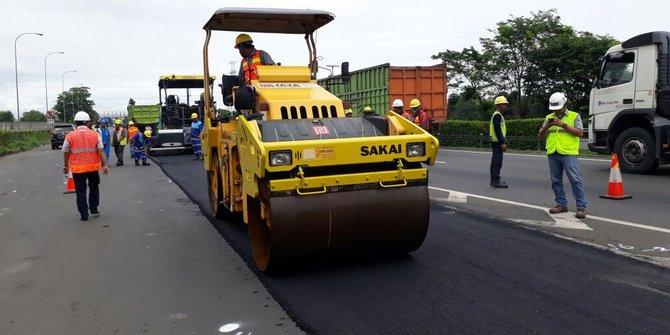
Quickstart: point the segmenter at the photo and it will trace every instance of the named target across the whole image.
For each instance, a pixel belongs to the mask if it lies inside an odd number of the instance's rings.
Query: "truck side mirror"
[[[341,65],[341,73],[342,83],[346,84],[347,83],[349,82],[350,78],[349,67],[349,63],[347,62],[343,62]]]

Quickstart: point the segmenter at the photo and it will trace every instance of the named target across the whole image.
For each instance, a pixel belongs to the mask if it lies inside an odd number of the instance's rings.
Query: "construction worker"
[[[134,121],[130,120],[128,123],[128,129],[127,133],[129,141],[130,139],[131,141],[134,137],[139,131],[139,130],[135,125]]]
[[[431,121],[426,112],[421,108],[421,104],[420,100],[415,98],[410,101],[410,107],[415,119],[412,121],[423,129],[430,132],[432,127]]]
[[[145,147],[144,145],[145,151],[145,153],[148,157],[150,154],[150,148],[151,150],[153,140],[152,135],[152,131],[150,126],[148,126],[144,129],[146,130],[143,132],[145,139]]]
[[[203,127],[203,123],[199,119],[197,113],[192,113],[191,117],[192,121],[191,126],[191,139],[193,148],[194,156],[194,160],[203,159],[200,137]]]
[[[239,34],[236,39],[235,43],[235,47],[239,52],[242,58],[239,73],[240,80],[246,84],[250,84],[251,80],[258,80],[256,68],[260,65],[275,65],[275,63],[267,52],[260,50],[258,50],[254,47],[252,38],[247,34]]]
[[[490,166],[490,185],[495,188],[508,188],[508,185],[504,182],[500,182],[500,173],[503,162],[503,152],[507,151],[506,138],[506,125],[504,117],[502,114],[506,111],[508,104],[509,104],[505,96],[499,96],[494,99],[495,110],[492,115],[490,121],[489,130],[490,140],[492,148],[492,156]]]
[[[76,126],[76,130],[67,134],[62,147],[63,155],[63,174],[72,173],[75,187],[77,206],[82,221],[88,221],[89,215],[96,216],[101,215],[98,209],[99,203],[99,187],[100,177],[98,171],[102,168],[104,175],[109,173],[106,157],[103,150],[104,147],[100,136],[94,131],[88,128],[91,120],[88,113],[81,111],[75,114],[74,121]],[[87,199],[87,182],[89,187],[88,202]]]
[[[370,106],[365,106],[363,110],[363,117],[370,117],[377,116],[376,114]]]
[[[96,130],[101,137],[103,143],[105,155],[108,161],[109,159],[111,147],[111,136],[108,128],[107,127],[107,122],[106,120],[102,120],[101,122],[100,120],[100,127],[96,129]]]
[[[148,151],[147,142],[147,137],[141,132],[137,131],[135,135],[130,139],[130,146],[131,158],[133,158],[136,166],[140,166],[140,160],[142,166],[146,166],[151,165],[147,161],[147,149]]]
[[[122,122],[119,118],[114,121],[115,127],[112,136],[112,141],[117,159],[116,166],[124,166],[123,161],[124,149],[127,143],[127,130],[122,126]]]
[[[392,110],[406,119],[410,121],[413,121],[413,117],[411,113],[409,111],[405,111],[404,108],[404,104],[402,100],[400,99],[395,99],[392,104]]]
[[[551,183],[557,205],[548,210],[552,214],[568,212],[566,196],[563,185],[563,171],[567,175],[572,187],[572,191],[576,201],[577,210],[575,216],[580,219],[586,217],[586,208],[585,189],[582,179],[581,167],[578,159],[580,143],[580,139],[583,135],[583,121],[578,113],[568,110],[566,106],[567,98],[563,93],[557,92],[552,94],[549,100],[549,110],[553,112],[546,116],[545,120],[538,134],[540,138],[546,138],[546,148],[551,179]]]
[[[348,117],[353,117],[353,110],[351,108],[347,108],[346,110],[345,108],[345,116]]]

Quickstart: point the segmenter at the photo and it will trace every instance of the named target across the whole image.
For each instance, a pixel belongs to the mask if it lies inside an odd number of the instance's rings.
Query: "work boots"
[[[501,180],[493,180],[490,182],[490,186],[494,188],[508,188],[508,185],[504,182],[499,181]]]

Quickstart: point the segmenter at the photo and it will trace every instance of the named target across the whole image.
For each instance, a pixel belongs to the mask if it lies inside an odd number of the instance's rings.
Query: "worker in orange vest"
[[[133,122],[132,120],[128,122],[128,128],[127,132],[128,137],[127,137],[130,141],[139,131],[139,130],[135,125],[134,120]]]
[[[63,168],[63,174],[72,173],[75,186],[77,205],[82,221],[87,221],[89,217],[89,209],[92,216],[99,216],[99,187],[100,177],[98,171],[102,168],[104,175],[107,175],[109,171],[102,140],[98,133],[88,128],[90,121],[90,117],[88,113],[81,111],[76,114],[74,118],[76,130],[68,134],[65,139],[62,147],[64,163]],[[90,189],[87,203],[87,182]]]
[[[426,131],[430,132],[432,127],[431,121],[426,112],[421,108],[421,104],[420,100],[415,98],[411,100],[410,105],[411,110],[414,116],[414,123],[416,124]]]
[[[235,44],[235,48],[238,49],[242,58],[240,66],[239,77],[246,84],[250,84],[251,80],[258,80],[257,71],[257,66],[262,65],[275,65],[275,63],[267,52],[260,50],[258,50],[254,47],[252,38],[247,34],[239,34],[236,39]]]

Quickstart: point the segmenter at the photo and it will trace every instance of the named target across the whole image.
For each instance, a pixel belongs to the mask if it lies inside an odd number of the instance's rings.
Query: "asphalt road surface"
[[[217,334],[219,329],[236,329],[232,334],[293,334],[301,332],[234,251],[219,236],[199,210],[157,167],[112,166],[109,176],[101,178],[101,215],[86,222],[79,221],[74,194],[62,194],[62,153],[44,148],[0,158],[0,335],[64,334]]]
[[[577,221],[571,214],[555,222],[564,223],[567,228],[557,228],[552,216],[531,207],[538,207],[545,210],[554,205],[554,198],[550,185],[547,157],[539,155],[505,154],[501,178],[510,185],[510,189],[494,189],[489,186],[489,174],[490,152],[474,152],[451,150],[441,150],[438,156],[438,162],[431,170],[430,183],[434,188],[430,196],[448,198],[444,192],[438,192],[437,188],[463,192],[469,195],[467,201],[451,201],[451,205],[502,218],[530,223],[542,229],[645,259],[670,267],[670,226],[668,202],[670,198],[670,167],[662,167],[654,175],[643,175],[623,174],[625,193],[633,195],[632,199],[618,201],[598,198],[606,191],[610,169],[610,161],[601,159],[582,158],[581,163],[588,204],[587,210],[589,218]],[[576,210],[569,182],[563,178],[571,210]]]
[[[431,203],[431,223],[425,243],[419,250],[406,257],[385,259],[375,258],[341,258],[306,264],[281,274],[269,276],[256,271],[251,259],[246,228],[239,222],[225,222],[210,218],[211,223],[247,263],[272,295],[302,329],[314,334],[381,334],[514,333],[651,333],[664,334],[670,327],[670,270],[624,257],[476,214],[462,212],[437,199]],[[164,172],[178,184],[205,213],[209,213],[205,177],[201,162],[193,161],[190,156],[157,157]],[[437,179],[433,170],[431,177]]]

